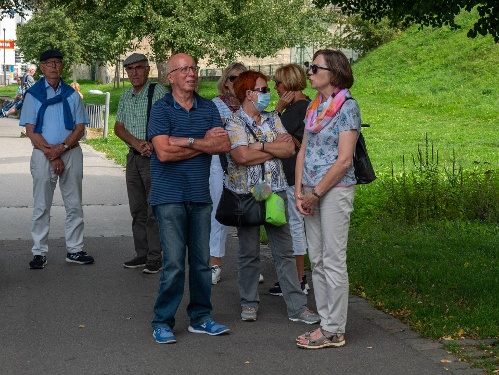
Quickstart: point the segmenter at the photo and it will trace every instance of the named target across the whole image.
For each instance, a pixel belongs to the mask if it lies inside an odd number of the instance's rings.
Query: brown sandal
[[[311,334],[315,331],[321,328],[316,328],[316,329],[303,333],[305,334],[300,335],[296,338],[296,342],[298,342],[302,340],[306,340],[310,339]]]
[[[341,347],[345,345],[345,340],[343,335],[335,334],[329,337],[325,335],[323,330],[319,328],[321,335],[314,341],[311,336],[311,331],[303,335],[304,339],[297,342],[297,346],[300,348],[309,349],[318,349],[330,347]]]

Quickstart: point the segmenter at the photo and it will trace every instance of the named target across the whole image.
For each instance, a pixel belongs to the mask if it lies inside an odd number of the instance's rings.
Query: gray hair
[[[37,66],[35,64],[28,64],[26,70],[26,71],[35,70],[36,72]]]

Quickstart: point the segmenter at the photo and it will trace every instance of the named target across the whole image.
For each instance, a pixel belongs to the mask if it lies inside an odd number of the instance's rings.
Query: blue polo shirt
[[[199,203],[212,203],[210,195],[209,182],[211,155],[204,153],[189,159],[173,162],[160,162],[153,151],[150,164],[151,172],[151,181],[150,204],[155,205],[186,202]],[[204,138],[206,132],[215,127],[222,127],[221,119],[217,108],[213,102],[194,93],[194,103],[192,108],[188,111],[178,104],[171,93],[167,93],[162,99],[156,101],[151,110],[148,135],[150,139],[162,135],[181,137]]]
[[[55,104],[48,106],[45,112],[42,130],[41,134],[49,145],[56,145],[62,143],[72,131],[65,128],[64,119],[63,103],[60,102]],[[42,104],[28,92],[25,97],[20,119],[20,126],[24,126],[27,124],[36,124],[37,114]],[[82,100],[76,90],[67,98],[75,124],[89,124],[89,119]],[[56,91],[45,80],[47,93],[47,100],[61,93],[61,80]]]

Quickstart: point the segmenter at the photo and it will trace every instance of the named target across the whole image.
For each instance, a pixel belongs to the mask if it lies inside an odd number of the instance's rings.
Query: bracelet
[[[312,194],[319,199],[322,197],[315,191],[315,189],[314,187],[311,191]]]

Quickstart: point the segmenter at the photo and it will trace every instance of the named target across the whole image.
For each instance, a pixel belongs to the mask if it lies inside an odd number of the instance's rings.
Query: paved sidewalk
[[[231,334],[217,337],[189,333],[187,329],[189,322],[185,312],[188,301],[185,297],[177,314],[177,323],[174,329],[179,343],[172,345],[159,345],[154,342],[150,326],[153,305],[157,291],[159,275],[144,275],[138,270],[123,269],[122,262],[134,255],[123,169],[84,144],[84,176],[85,250],[96,258],[95,265],[82,266],[66,264],[63,234],[64,210],[58,187],[53,209],[48,264],[44,270],[28,270],[31,243],[30,230],[32,199],[29,165],[31,145],[28,139],[19,138],[18,120],[0,119],[0,375],[161,374],[334,374],[348,375],[369,374],[398,375],[481,374],[444,351],[439,343],[421,338],[398,320],[375,309],[358,297],[350,297],[346,347],[338,349],[304,350],[296,348],[294,337],[314,327],[288,321],[283,298],[271,296],[267,291],[276,280],[270,252],[262,246],[262,272],[266,282],[260,285],[261,301],[257,323],[240,321],[239,297],[236,283],[237,241],[233,231],[228,241],[221,282],[212,289],[213,318],[231,328]],[[308,295],[309,306],[314,307],[313,295]],[[452,362],[443,364],[442,358]]]

